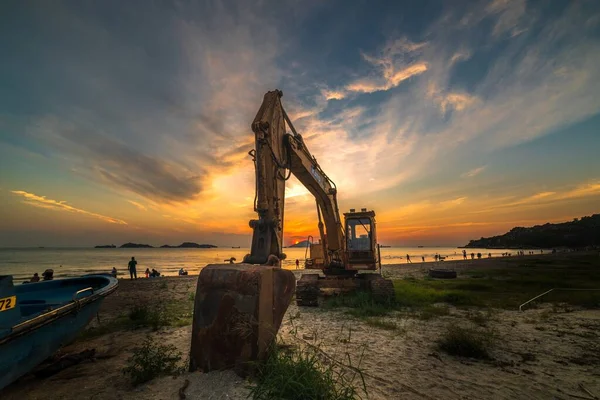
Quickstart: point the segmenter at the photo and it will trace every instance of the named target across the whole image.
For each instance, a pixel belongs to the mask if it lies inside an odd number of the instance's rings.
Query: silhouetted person
[[[147,278],[151,277],[150,276],[150,271],[148,267],[145,272],[146,279]]]
[[[467,260],[467,255],[466,250],[463,250],[463,259],[466,260]]]
[[[406,258],[407,256],[407,263],[412,263],[411,259],[410,261],[410,257],[407,253]]]
[[[113,266],[111,273],[111,274],[115,279],[117,276],[117,269],[114,267]]]
[[[488,258],[491,258],[492,257],[491,253],[488,253]]]
[[[44,281],[49,280],[53,280],[53,269],[46,269],[42,275]]]
[[[136,268],[137,262],[133,256],[128,264],[128,267],[130,274],[131,279],[137,279],[137,273]]]
[[[482,255],[481,253],[477,253],[477,258],[480,259],[481,259]]]
[[[422,262],[425,262],[425,258],[426,257],[422,256]]]
[[[296,263],[296,269],[299,269],[299,259],[296,259],[295,265]]]
[[[471,259],[473,260],[475,256],[475,254],[473,253],[471,253]]]
[[[40,277],[39,277],[38,273],[34,273],[33,277],[30,280],[30,282],[38,282],[40,281]]]

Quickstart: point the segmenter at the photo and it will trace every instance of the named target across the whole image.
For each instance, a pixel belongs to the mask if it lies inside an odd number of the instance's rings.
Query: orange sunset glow
[[[250,125],[267,90],[283,89],[283,105],[308,147],[337,188],[341,212],[364,207],[375,210],[379,242],[388,245],[462,245],[475,238],[503,233],[513,227],[564,221],[598,212],[600,201],[600,134],[600,44],[596,20],[576,1],[546,20],[527,17],[517,1],[474,4],[470,10],[449,7],[438,16],[416,12],[409,27],[380,15],[359,25],[350,21],[323,27],[316,18],[322,6],[310,3],[287,24],[240,2],[238,12],[253,18],[234,18],[222,7],[207,13],[192,10],[148,11],[148,19],[160,19],[163,29],[156,33],[150,25],[120,24],[84,10],[74,11],[63,5],[23,11],[32,23],[13,27],[15,35],[1,35],[12,62],[0,67],[4,101],[0,119],[0,246],[87,246],[131,241],[156,245],[189,241],[226,246],[250,246],[255,190],[255,168],[248,153],[255,145]],[[284,229],[286,246],[318,235],[316,205],[310,193],[293,177],[287,182]],[[10,43],[8,36],[22,39]]]

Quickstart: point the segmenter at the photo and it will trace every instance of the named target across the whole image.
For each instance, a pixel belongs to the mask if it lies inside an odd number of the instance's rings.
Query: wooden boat
[[[104,298],[118,288],[118,280],[108,275],[86,275],[75,278],[51,280],[14,286],[12,276],[0,276],[0,390],[30,371],[53,354],[61,347],[73,341],[97,313]]]

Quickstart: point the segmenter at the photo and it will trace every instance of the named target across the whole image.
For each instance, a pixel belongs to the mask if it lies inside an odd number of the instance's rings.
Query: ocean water
[[[41,275],[46,268],[53,268],[55,278],[77,276],[88,273],[109,272],[113,266],[117,268],[119,276],[129,276],[126,265],[133,255],[138,262],[137,270],[138,277],[143,276],[146,268],[159,270],[163,275],[176,275],[182,266],[192,275],[197,274],[206,264],[221,263],[233,256],[239,263],[250,250],[246,248],[223,248],[207,249],[163,249],[159,248],[135,249],[55,248],[0,248],[0,275],[12,275],[17,282],[29,279],[35,271]],[[462,249],[451,247],[392,247],[381,248],[382,264],[402,264],[407,262],[405,255],[409,254],[413,263],[423,262],[421,257],[425,257],[425,261],[434,261],[434,254],[440,254],[450,260],[462,259]],[[295,270],[295,260],[299,259],[302,268],[305,257],[305,248],[286,248],[287,259],[283,261],[283,268]],[[516,250],[496,249],[467,249],[468,254],[481,252],[484,258],[491,252],[492,257],[499,257],[505,252],[516,254]]]

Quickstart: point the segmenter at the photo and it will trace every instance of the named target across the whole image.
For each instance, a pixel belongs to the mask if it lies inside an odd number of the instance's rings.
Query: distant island
[[[127,243],[124,244],[119,247],[122,248],[153,248],[153,246],[146,244]]]
[[[166,244],[159,247],[161,248],[218,248],[218,246],[210,244],[199,244],[191,242],[185,242],[177,246],[171,246]],[[155,248],[154,246],[146,244],[141,244],[128,242],[118,247],[121,248]],[[116,245],[99,245],[94,248],[116,248]]]
[[[304,240],[304,241],[299,242],[289,246],[287,247],[291,248],[304,248],[308,246],[309,242],[308,240]]]
[[[496,236],[470,241],[464,248],[505,248],[509,249],[544,248],[566,247],[575,248],[582,248],[600,245],[600,214],[593,214],[595,215],[582,217],[581,219],[576,218],[572,221],[568,222],[552,224],[548,223],[531,227],[516,227],[503,235]]]
[[[166,244],[161,246],[161,248],[215,248],[219,247],[214,245],[208,244],[199,244],[191,242],[185,242],[177,246],[166,245]]]

